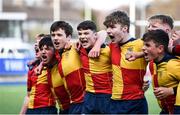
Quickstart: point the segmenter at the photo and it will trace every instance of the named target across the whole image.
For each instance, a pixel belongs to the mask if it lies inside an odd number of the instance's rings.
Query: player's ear
[[[97,40],[98,39],[97,36],[97,32],[94,32],[94,39]]]
[[[159,53],[164,52],[164,45],[159,45],[158,47],[158,51]]]
[[[171,30],[170,29],[166,29],[165,31],[166,33],[170,33]]]
[[[69,36],[68,34],[67,39],[69,42],[72,37],[71,35],[70,35]]]
[[[125,26],[124,25],[122,29],[124,32],[128,31],[128,26],[126,25]]]

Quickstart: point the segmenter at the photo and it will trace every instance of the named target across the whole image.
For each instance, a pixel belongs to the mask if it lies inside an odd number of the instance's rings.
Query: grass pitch
[[[22,104],[23,104],[23,101],[26,94],[26,85],[0,85],[0,114],[18,114],[20,112]],[[150,87],[146,93],[145,94],[148,102],[149,110],[149,114],[159,114],[160,110],[160,109],[155,98],[151,87]]]

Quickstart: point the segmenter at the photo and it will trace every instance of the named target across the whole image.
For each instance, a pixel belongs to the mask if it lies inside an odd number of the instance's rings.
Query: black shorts
[[[31,109],[27,109],[26,114],[57,114],[57,108],[53,106],[49,107],[44,107]]]

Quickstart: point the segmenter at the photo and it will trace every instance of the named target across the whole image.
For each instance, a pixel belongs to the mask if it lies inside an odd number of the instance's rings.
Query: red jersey
[[[44,107],[55,106],[55,100],[51,92],[50,88],[48,84],[47,77],[47,71],[44,69],[42,70],[42,74],[37,76],[34,71],[35,66],[33,69],[28,71],[28,75],[27,86],[28,92],[30,92],[30,97],[29,95],[30,100],[28,106],[28,108],[32,109],[37,108]]]
[[[170,87],[175,88],[173,87],[178,87],[178,86],[180,79],[180,72],[178,72],[180,69],[180,63],[179,59],[174,56],[169,55],[165,55],[163,59],[158,63],[154,63],[152,60],[150,63],[151,68],[153,68],[153,72],[151,69],[152,79],[153,88],[154,87],[165,87],[169,88]],[[171,95],[163,99],[160,99],[162,100],[157,99],[160,107],[166,110],[171,114],[173,113],[175,101],[176,101],[176,105],[178,102],[178,97],[177,99],[176,95]]]
[[[143,59],[145,58],[140,58],[134,61],[129,62],[131,61],[126,60],[125,56],[127,52],[128,51],[139,52],[142,50],[143,42],[142,40],[138,39],[139,40],[130,39],[130,41],[124,44],[120,44],[122,45],[112,43],[110,44],[111,54],[112,63],[113,79],[112,98],[112,99],[117,100],[132,100],[144,98],[144,92],[142,89],[143,84],[143,80],[146,70],[147,62]]]
[[[97,94],[100,93],[107,94],[111,94],[112,92],[112,72],[111,63],[110,52],[110,48],[107,46],[103,45],[101,48],[100,56],[97,58],[89,58],[88,55],[88,51],[86,49],[82,48],[80,50],[80,56],[83,67],[84,73],[85,73],[86,87],[86,91],[89,92]]]
[[[60,109],[62,110],[66,110],[69,109],[70,103],[70,98],[67,91],[66,90],[64,85],[63,80],[60,75],[58,69],[58,64],[54,64],[52,68],[48,68],[48,82],[51,88],[51,90],[58,104]]]
[[[79,103],[83,102],[84,96],[85,87],[85,83],[84,74],[81,67],[82,67],[80,60],[79,55],[75,48],[72,46],[71,48],[67,50],[63,50],[61,53],[57,52],[56,53],[56,57],[58,60],[58,67],[59,73],[63,81],[63,83],[65,87],[66,91],[67,91],[70,98],[70,103]]]

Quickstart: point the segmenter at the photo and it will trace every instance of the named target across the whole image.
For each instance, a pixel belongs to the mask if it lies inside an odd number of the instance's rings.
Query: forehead
[[[81,29],[77,31],[80,33],[84,32],[82,33],[87,32],[89,33],[94,31],[90,29]]]
[[[161,20],[157,19],[151,19],[153,20],[149,20],[148,28],[149,27],[151,27],[157,29],[161,29],[165,31],[167,30],[165,29],[167,29],[171,30],[170,26],[167,24],[162,22]]]
[[[148,21],[149,25],[155,25],[153,24],[159,25],[163,25],[162,21],[158,19],[152,19]]]
[[[49,48],[47,49],[51,48],[53,49],[53,47],[51,46],[49,46],[45,44],[44,46],[43,44],[41,48]]]
[[[65,35],[65,31],[63,29],[59,28],[59,29],[55,31],[51,31],[51,33],[59,33],[63,34],[64,33]]]
[[[154,40],[144,40],[144,45],[146,45],[155,46],[156,44]]]
[[[115,24],[112,23],[107,26],[109,27],[122,27],[123,25],[124,24],[118,23],[113,23]]]

